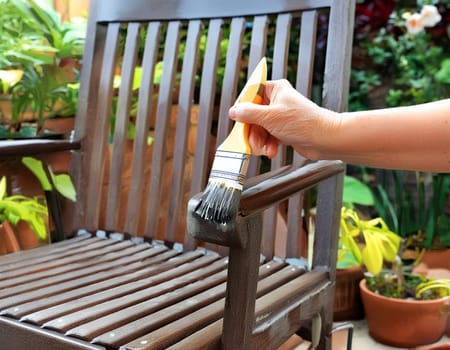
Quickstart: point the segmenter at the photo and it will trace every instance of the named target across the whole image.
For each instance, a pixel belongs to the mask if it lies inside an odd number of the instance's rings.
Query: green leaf
[[[60,174],[58,175],[54,175],[53,177],[53,181],[56,189],[61,195],[70,200],[74,202],[76,201],[76,193],[75,188],[69,175],[65,174]]]
[[[6,194],[6,178],[4,175],[0,180],[0,200],[4,198],[5,198]]]
[[[436,80],[441,83],[446,84],[450,84],[450,59],[446,59],[441,62],[441,67],[440,69],[435,75]]]
[[[52,187],[50,183],[43,167],[43,165],[41,161],[31,157],[22,157],[22,162],[38,179],[44,191],[51,191]]]
[[[373,194],[370,188],[365,184],[361,181],[353,177],[349,176],[345,176],[344,179],[343,202],[346,203],[366,205],[374,205],[375,202]]]

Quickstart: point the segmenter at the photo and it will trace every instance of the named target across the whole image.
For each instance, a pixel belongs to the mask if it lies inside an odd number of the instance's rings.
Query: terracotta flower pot
[[[16,252],[20,250],[20,247],[16,237],[13,229],[9,223],[8,221],[3,221],[5,222],[0,223],[0,254],[6,254]]]
[[[353,320],[361,319],[365,316],[359,289],[359,283],[364,276],[362,268],[357,266],[347,268],[336,270],[336,280],[335,293],[333,319],[334,321]]]
[[[422,262],[426,264],[428,268],[444,268],[450,270],[450,250],[448,247],[447,249],[437,250],[427,250],[424,254],[422,258]]]
[[[20,245],[21,249],[29,249],[34,248],[42,244],[43,242],[39,240],[39,239],[31,228],[27,223],[23,221],[19,221],[15,228],[16,235]]]
[[[444,335],[446,327],[448,309],[450,302],[450,297],[427,301],[407,300],[384,297],[378,294],[372,292],[365,287],[366,279],[360,281],[360,289],[368,325],[369,333],[374,339],[384,344],[398,347],[407,348],[429,344],[437,341]]]

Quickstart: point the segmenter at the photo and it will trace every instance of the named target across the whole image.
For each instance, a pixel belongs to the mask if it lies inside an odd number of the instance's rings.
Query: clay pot
[[[358,266],[341,269],[336,269],[336,280],[334,304],[333,317],[333,321],[354,320],[362,319],[365,316],[359,289],[359,283],[364,276],[362,268]]]
[[[15,229],[16,235],[21,248],[22,249],[29,249],[34,248],[42,244],[43,242],[39,240],[39,239],[31,228],[27,222],[21,220],[16,226]]]
[[[396,299],[382,296],[372,292],[365,287],[366,279],[360,281],[360,289],[367,321],[369,333],[373,338],[383,344],[404,348],[409,348],[422,345],[430,344],[437,341],[444,335],[446,327],[448,309],[450,302],[450,297],[426,301]]]
[[[8,221],[4,221],[4,222],[0,224],[0,254],[6,254],[16,252],[20,250],[20,247],[16,237],[13,229]]]
[[[421,262],[425,263],[429,268],[444,268],[448,270],[450,270],[450,250],[448,247],[447,249],[437,250],[431,249],[426,251],[423,256]]]

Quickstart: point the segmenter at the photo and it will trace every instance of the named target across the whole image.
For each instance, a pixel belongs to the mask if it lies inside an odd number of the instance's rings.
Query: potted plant
[[[17,195],[7,196],[6,189],[6,178],[3,176],[0,180],[0,223],[7,222],[16,228],[15,232],[21,248],[25,249],[34,247],[47,238],[47,219],[48,213],[47,208],[38,198],[32,198],[21,195]],[[31,235],[27,228],[31,229]]]
[[[355,207],[362,208],[368,208],[374,204],[374,198],[371,189],[363,182],[354,176],[346,175],[344,178],[343,203],[341,227],[336,274],[336,280],[333,319],[336,321],[361,319],[365,316],[359,289],[359,282],[364,277],[361,263],[355,259],[344,243],[345,235],[348,231],[346,228],[346,215],[351,212],[356,214]]]
[[[450,296],[450,279],[433,280],[424,276],[404,272],[400,257],[392,270],[387,270],[377,275],[368,276],[359,283],[370,335],[379,342],[396,347],[409,348],[433,343],[440,339],[445,333],[449,314]]]
[[[0,22],[2,26],[0,33],[0,69],[4,71],[13,70],[20,70],[23,74],[21,78],[10,90],[12,105],[12,110],[9,119],[9,138],[32,136],[35,132],[43,134],[43,124],[44,120],[58,116],[73,115],[76,108],[77,92],[76,85],[69,85],[77,82],[80,63],[84,45],[85,28],[85,20],[74,20],[70,22],[61,22],[60,15],[50,7],[32,0],[5,0],[0,3]],[[26,131],[26,125],[32,121],[31,133]]]
[[[385,344],[401,347],[412,347],[431,343],[441,338],[445,331],[450,300],[450,281],[446,279],[440,280],[435,280],[408,272],[409,266],[404,266],[400,256],[403,246],[402,238],[390,230],[381,218],[362,220],[354,209],[343,208],[341,218],[340,250],[338,256],[339,260],[363,266],[366,271],[365,276],[359,284],[370,335],[378,341]]]

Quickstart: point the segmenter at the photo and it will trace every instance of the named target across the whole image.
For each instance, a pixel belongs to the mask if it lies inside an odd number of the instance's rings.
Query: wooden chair
[[[78,202],[64,207],[65,230],[69,239],[35,249],[0,257],[0,344],[7,344],[8,349],[189,349],[275,349],[297,332],[310,330],[313,344],[317,349],[330,349],[338,231],[344,165],[338,161],[308,162],[284,146],[278,158],[271,161],[252,158],[247,184],[242,194],[240,213],[232,229],[221,236],[205,222],[195,221],[187,208],[195,204],[199,193],[205,188],[217,144],[226,137],[231,125],[227,114],[247,76],[264,55],[269,61],[269,79],[289,78],[298,90],[330,109],[343,111],[346,107],[351,51],[354,1],[328,0],[248,0],[244,1],[180,0],[91,0],[86,46],[83,60],[78,111],[73,141],[55,142],[55,149],[47,142],[0,144],[0,156],[73,148],[71,173],[78,192]],[[315,232],[309,256],[305,256],[305,218],[309,211],[303,207],[305,190],[316,188],[308,192],[317,196]],[[186,233],[186,216],[194,236],[205,241],[197,240]],[[120,88],[115,88],[116,74],[121,76]],[[260,169],[270,169],[259,176]]]

